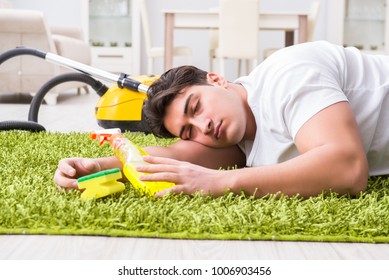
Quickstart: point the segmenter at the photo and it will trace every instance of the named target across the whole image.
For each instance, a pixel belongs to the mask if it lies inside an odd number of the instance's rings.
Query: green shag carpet
[[[59,192],[52,181],[57,164],[61,158],[78,156],[93,157],[113,155],[109,145],[98,146],[97,142],[90,140],[87,133],[37,133],[9,131],[0,133],[0,172],[0,234],[50,234],[149,237],[191,239],[212,239],[271,240],[385,243],[389,242],[389,178],[370,178],[368,189],[358,198],[328,194],[306,199],[295,197],[280,197],[270,196],[260,199],[230,194],[218,198],[178,195],[170,195],[162,199],[156,199],[144,196],[127,184],[124,192],[100,199],[82,202],[79,191]],[[155,139],[152,135],[137,134],[124,134],[139,146],[170,144],[167,140]]]

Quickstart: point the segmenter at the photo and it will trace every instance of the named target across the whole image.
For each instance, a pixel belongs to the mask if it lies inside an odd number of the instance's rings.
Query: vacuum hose
[[[30,55],[39,57],[43,59],[45,59],[46,55],[46,53],[39,50],[30,48],[22,47],[17,47],[17,48],[9,50],[5,52],[0,54],[0,65],[5,61],[16,56],[23,55]]]
[[[99,81],[86,74],[80,73],[66,73],[57,76],[51,79],[43,85],[33,98],[31,102],[30,108],[28,116],[28,120],[34,122],[38,122],[38,114],[40,106],[43,100],[45,95],[54,87],[60,84],[67,82],[82,82],[91,86],[96,92],[100,96],[104,95],[104,94],[109,88]]]
[[[28,131],[35,132],[45,131],[45,127],[35,122],[25,121],[9,120],[11,121],[4,121],[0,122],[0,131],[3,130],[24,130]]]
[[[45,131],[45,129],[42,125],[38,124],[38,115],[39,109],[45,95],[54,87],[62,83],[74,81],[86,83],[94,89],[99,96],[102,96],[109,89],[104,84],[87,74],[83,73],[68,73],[62,74],[51,79],[43,85],[37,93],[32,99],[28,116],[28,121],[19,121],[13,120],[0,122],[0,130],[11,130],[16,129],[21,130],[25,130],[34,132]],[[0,54],[0,66],[5,61],[16,56],[23,55],[31,55],[46,59],[46,53],[36,49],[21,47],[19,47]]]

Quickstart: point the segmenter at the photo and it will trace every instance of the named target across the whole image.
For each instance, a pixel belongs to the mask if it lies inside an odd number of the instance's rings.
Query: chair
[[[311,6],[310,11],[307,18],[307,41],[309,42],[313,41],[313,37],[320,9],[320,3],[318,2],[314,2]],[[273,53],[279,49],[276,48],[269,48],[264,51],[264,60],[268,57]]]
[[[213,64],[214,60],[216,57],[216,51],[218,47],[218,30],[211,29],[210,31],[209,29],[209,66],[210,72],[213,72]]]
[[[214,59],[216,58],[216,54],[219,44],[219,33],[217,29],[210,29],[209,32],[209,68],[210,72],[213,72],[213,67]],[[242,59],[239,59],[238,62],[238,66],[239,76],[242,62]],[[248,64],[245,65],[248,66]],[[246,71],[248,71],[247,68]]]
[[[148,64],[147,68],[148,74],[153,74],[153,67],[154,59],[159,58],[164,58],[164,47],[159,47],[153,46],[151,32],[149,24],[148,12],[146,4],[146,0],[141,0],[140,5],[141,19],[144,37],[145,41],[146,53],[148,60]],[[188,64],[191,64],[192,49],[188,47],[174,47],[173,52],[173,56],[186,56],[188,59]]]
[[[82,39],[82,32],[77,28],[53,28],[53,32],[57,32],[61,34],[53,34],[48,25],[42,12],[38,11],[7,8],[8,9],[0,9],[0,53],[14,48],[18,46],[25,46],[60,55],[88,65],[91,63],[91,57],[89,44]],[[36,57],[23,55],[6,60],[0,67],[0,93],[28,93],[33,94],[37,92],[46,81],[62,73],[73,71],[73,70],[50,63]],[[45,97],[46,103],[52,105],[57,103],[57,97],[61,91],[77,88],[79,93],[79,88],[86,88],[85,84],[77,82],[70,82],[61,84],[52,89]]]
[[[210,72],[213,72],[213,62],[216,57],[216,51],[219,45],[218,40],[219,33],[217,29],[210,29],[209,32],[209,66]],[[210,9],[210,11],[220,12],[218,7],[215,7]]]
[[[218,42],[219,46],[215,53],[219,63],[219,74],[224,75],[225,69],[224,65],[225,59],[239,59],[239,70],[238,76],[242,75],[240,74],[241,67],[240,62],[245,59],[246,62],[247,72],[249,72],[249,62],[252,61],[254,66],[258,64],[258,42],[259,32],[258,28],[259,12],[259,0],[243,0],[239,1],[233,0],[220,0],[219,15],[219,19]]]

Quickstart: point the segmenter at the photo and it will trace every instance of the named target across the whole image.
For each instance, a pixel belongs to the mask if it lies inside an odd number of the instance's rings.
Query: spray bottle
[[[168,182],[146,181],[142,181],[138,178],[143,174],[135,169],[140,165],[150,164],[143,161],[143,156],[148,155],[144,150],[137,146],[128,139],[122,136],[120,128],[115,128],[113,129],[109,129],[97,130],[91,133],[90,136],[93,139],[97,139],[100,145],[107,141],[111,143],[113,149],[116,155],[123,164],[123,173],[133,186],[143,192],[152,196],[157,192],[174,186],[174,183]]]

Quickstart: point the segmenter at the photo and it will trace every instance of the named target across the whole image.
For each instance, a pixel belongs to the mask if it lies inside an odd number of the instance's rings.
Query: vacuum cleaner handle
[[[132,79],[126,74],[116,75],[112,73],[98,69],[82,63],[48,52],[44,52],[33,48],[25,47],[21,46],[14,49],[12,49],[0,54],[0,65],[5,61],[13,57],[20,55],[31,55],[45,59],[45,60],[62,66],[67,67],[80,72],[103,80],[117,83],[120,88],[125,88],[136,91],[146,93],[148,89],[148,86],[142,84],[138,81]]]
[[[112,73],[92,67],[88,65],[60,56],[49,52],[46,52],[45,60],[79,71],[83,73],[88,74],[107,81],[116,82],[120,88],[125,88],[136,91],[146,93],[149,87],[143,84],[138,81],[132,79],[126,74],[116,75]]]

